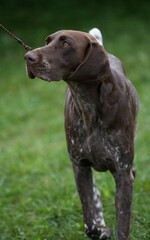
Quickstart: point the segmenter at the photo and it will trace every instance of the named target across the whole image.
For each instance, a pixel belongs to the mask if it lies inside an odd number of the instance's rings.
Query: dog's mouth
[[[34,79],[36,77],[45,81],[50,82],[52,81],[49,75],[49,77],[48,78],[45,74],[45,71],[44,70],[42,71],[38,71],[34,69],[31,68],[33,67],[30,67],[27,63],[26,65],[26,72],[28,76],[30,79]]]
[[[30,71],[28,71],[28,76],[30,79],[34,79],[35,77],[35,75]]]
[[[34,73],[30,70],[28,66],[26,64],[26,70],[27,74],[30,79],[34,79],[35,77]]]

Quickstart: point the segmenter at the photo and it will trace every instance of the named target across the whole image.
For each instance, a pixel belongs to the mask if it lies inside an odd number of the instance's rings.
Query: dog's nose
[[[38,59],[38,55],[32,51],[31,52],[27,52],[24,57],[25,60],[31,63],[36,62]]]

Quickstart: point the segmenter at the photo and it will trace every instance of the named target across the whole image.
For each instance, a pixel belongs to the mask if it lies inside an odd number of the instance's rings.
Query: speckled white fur
[[[48,80],[46,81],[51,80],[49,74],[51,67],[50,63],[49,63],[45,57],[43,55],[42,60],[40,66],[37,67],[38,75],[37,74],[38,77],[43,79],[44,80]]]
[[[95,206],[98,211],[98,212],[95,217],[95,220],[93,220],[93,224],[94,223],[96,219],[96,222],[101,226],[106,226],[105,223],[103,216],[103,212],[101,199],[101,195],[99,191],[95,186],[95,185],[94,183],[93,190],[93,199],[95,203]]]

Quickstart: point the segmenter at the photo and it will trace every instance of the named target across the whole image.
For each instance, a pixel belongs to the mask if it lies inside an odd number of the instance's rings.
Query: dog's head
[[[67,81],[81,81],[83,82],[96,80],[100,80],[105,77],[108,73],[109,63],[107,55],[103,47],[98,43],[96,39],[89,34],[80,31],[62,30],[50,35],[46,39],[46,45],[43,47],[35,49],[25,54],[26,65],[27,73],[30,78],[38,77],[46,81],[57,81],[63,79]]]

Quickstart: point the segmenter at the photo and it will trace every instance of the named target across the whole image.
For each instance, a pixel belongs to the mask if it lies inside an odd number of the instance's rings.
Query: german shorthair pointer
[[[132,169],[134,154],[134,143],[136,124],[136,118],[138,110],[138,100],[135,88],[127,78],[122,64],[119,59],[112,55],[107,53],[102,45],[102,41],[99,43],[93,35],[78,31],[66,30],[62,30],[50,35],[46,39],[46,46],[28,52],[25,56],[28,78],[33,78],[37,77],[49,82],[63,79],[67,84],[65,107],[65,126],[68,154],[73,166],[76,184],[82,206],[84,223],[84,229],[88,237],[92,239],[108,239],[111,235],[111,230],[105,224],[103,217],[101,197],[100,193],[96,187],[92,175],[92,168],[99,172],[110,171],[115,180],[116,186],[116,192],[115,199],[117,227],[116,236],[116,240],[129,240],[131,210],[132,196],[132,191],[134,178]]]

